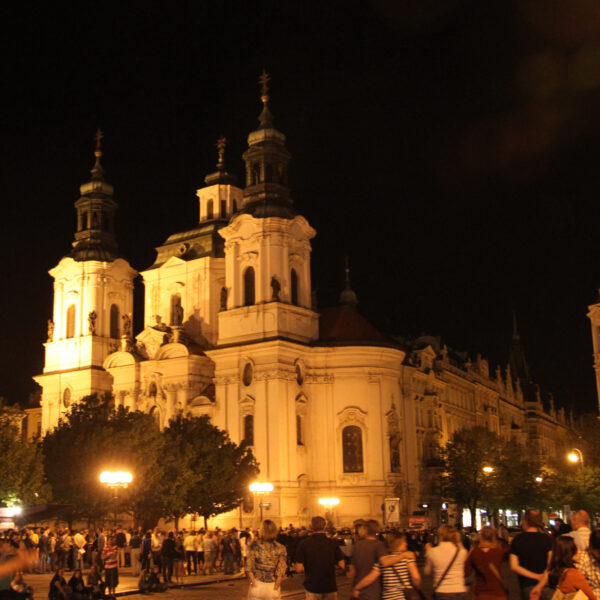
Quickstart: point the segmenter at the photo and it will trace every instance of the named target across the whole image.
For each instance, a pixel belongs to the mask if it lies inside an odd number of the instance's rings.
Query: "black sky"
[[[587,411],[596,405],[587,306],[596,300],[600,274],[597,252],[600,130],[600,13],[593,0],[536,0],[294,1],[268,2],[82,2],[63,9],[54,4],[38,10],[22,7],[5,16],[3,37],[4,109],[2,113],[3,273],[0,395],[23,402],[32,388],[31,375],[41,372],[46,321],[51,316],[52,280],[46,273],[68,252],[76,223],[73,204],[92,164],[92,137],[97,126],[105,131],[103,163],[119,204],[118,229],[121,252],[138,271],[152,264],[155,248],[171,233],[192,228],[197,220],[196,190],[216,164],[215,140],[223,133],[229,140],[228,169],[242,176],[241,154],[260,110],[257,77],[263,66],[272,74],[271,109],[292,153],[291,186],[297,208],[319,232],[313,244],[313,281],[323,305],[335,301],[343,281],[343,257],[348,253],[362,313],[382,328],[401,335],[440,334],[451,347],[488,357],[492,364],[506,364],[514,306],[534,378],[563,405]]]

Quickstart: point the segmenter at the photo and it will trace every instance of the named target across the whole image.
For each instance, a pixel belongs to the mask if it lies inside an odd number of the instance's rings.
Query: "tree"
[[[110,393],[101,398],[94,394],[73,405],[70,411],[54,430],[46,435],[42,443],[46,476],[51,485],[55,500],[74,506],[70,518],[85,518],[89,521],[94,521],[104,516],[112,506],[109,493],[99,481],[99,474],[104,470],[118,469],[132,471],[134,479],[122,501],[122,507],[139,511],[147,497],[153,497],[153,487],[161,475],[158,465],[163,441],[153,416],[137,411],[130,411],[122,407],[114,409]]]
[[[185,417],[180,415],[170,421],[169,426],[165,431],[165,457],[169,467],[166,471],[164,479],[170,489],[164,495],[169,513],[176,518],[188,512],[196,512],[203,516],[205,521],[212,516],[233,510],[242,503],[250,482],[258,472],[258,465],[245,441],[238,445],[231,441],[227,433],[211,424],[208,416],[194,417]]]
[[[23,440],[16,423],[20,416],[20,411],[12,407],[4,405],[0,399],[0,457],[0,501],[8,505],[19,504],[38,504],[49,498],[50,490],[45,481],[40,449],[37,443]]]
[[[483,471],[485,466],[495,466],[498,462],[500,445],[498,436],[484,427],[477,426],[467,429],[463,429],[456,431],[446,446],[443,452],[445,471],[442,482],[442,486],[445,496],[457,504],[461,515],[463,506],[470,510],[472,525],[476,523],[476,508],[484,500],[488,500],[494,496],[494,476]]]
[[[592,516],[600,512],[600,466],[587,466],[558,464],[554,472],[547,478],[548,489],[552,491],[552,505],[557,506],[570,505],[573,510],[585,509]]]

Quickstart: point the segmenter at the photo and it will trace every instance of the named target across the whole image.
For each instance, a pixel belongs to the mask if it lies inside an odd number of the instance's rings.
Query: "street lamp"
[[[326,509],[326,513],[329,512],[331,517],[330,521],[333,526],[333,508],[340,504],[340,499],[336,497],[329,497],[327,498],[319,498],[318,503]]]
[[[537,483],[542,483],[543,481],[543,477],[539,476],[538,476],[534,478]]]
[[[120,488],[125,489],[133,479],[132,473],[125,471],[104,471],[99,475],[100,482],[108,488],[113,490],[114,508],[114,526],[116,530],[117,524],[118,494]]]
[[[483,472],[488,475],[493,473],[494,472],[494,468],[491,466],[484,466],[482,469]]]
[[[581,450],[577,448],[573,448],[567,455],[567,459],[573,464],[580,463],[582,468],[583,468],[584,464],[584,459],[583,454]]]
[[[249,487],[250,491],[254,494],[255,498],[260,495],[272,492],[274,488],[273,484],[268,482],[253,482]],[[260,521],[262,524],[263,518],[263,508],[264,504],[261,497],[259,504],[260,512]]]

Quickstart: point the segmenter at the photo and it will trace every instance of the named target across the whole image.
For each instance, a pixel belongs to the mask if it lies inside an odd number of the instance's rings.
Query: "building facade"
[[[284,135],[275,128],[265,88],[258,128],[248,136],[245,186],[240,188],[224,166],[224,140],[220,141],[217,168],[197,193],[199,220],[189,230],[171,235],[157,250],[156,262],[140,273],[145,286],[144,329],[134,337],[132,327],[134,269],[118,253],[115,237],[113,187],[105,180],[99,134],[91,180],[81,187],[81,198],[75,203],[78,221],[72,252],[49,272],[54,278],[54,315],[49,322],[44,371],[34,379],[43,387],[41,431],[50,431],[74,402],[90,393],[112,392],[116,404],[152,413],[161,428],[176,414],[209,415],[215,425],[227,430],[234,441],[247,440],[260,464],[260,479],[274,484],[267,514],[280,523],[307,524],[312,516],[323,511],[317,499],[336,496],[340,501],[332,516],[339,525],[363,517],[381,518],[385,498],[399,498],[402,523],[423,503],[440,508],[438,448],[460,427],[483,424],[504,437],[515,437],[541,456],[554,453],[568,427],[563,412],[544,409],[539,394],[530,401],[510,367],[490,373],[487,361],[478,356],[475,362],[446,348],[437,337],[403,341],[382,334],[360,315],[346,269],[346,284],[337,306],[316,310],[311,287],[311,239],[317,234],[305,217],[297,212],[287,184],[289,156]],[[221,516],[221,525],[239,524],[240,514]],[[241,514],[249,525],[257,512]]]

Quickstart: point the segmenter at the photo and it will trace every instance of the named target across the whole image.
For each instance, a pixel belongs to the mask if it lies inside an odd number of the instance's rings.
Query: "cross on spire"
[[[96,134],[94,135],[95,145],[94,156],[95,154],[95,163],[91,171],[92,176],[92,180],[103,180],[104,170],[101,164],[100,159],[102,155],[102,146],[101,141],[104,137],[102,132],[98,127]]]
[[[94,137],[96,143],[95,148],[95,153],[97,157],[99,152],[101,153],[102,146],[101,141],[102,140],[104,136],[102,131],[98,128],[96,133]]]
[[[261,86],[261,98],[262,102],[266,104],[269,100],[268,91],[269,93],[268,83],[271,78],[264,68],[259,78],[259,82]]]
[[[225,167],[224,157],[225,151],[227,143],[227,139],[222,135],[217,141],[216,145],[218,152],[218,160],[217,167],[220,171]]]

